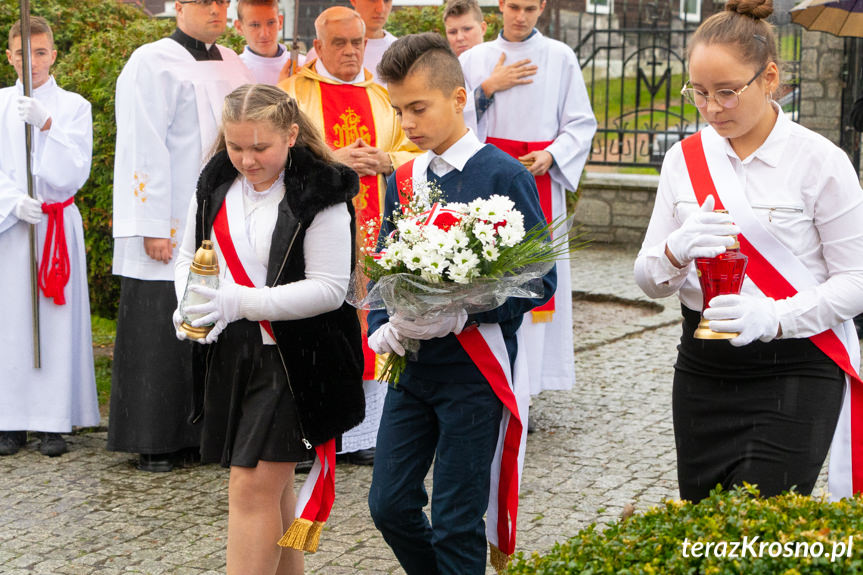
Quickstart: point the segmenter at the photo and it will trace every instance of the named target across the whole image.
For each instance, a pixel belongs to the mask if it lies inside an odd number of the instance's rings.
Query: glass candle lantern
[[[196,252],[190,268],[185,291],[179,308],[183,321],[180,328],[187,336],[193,339],[204,339],[215,324],[211,323],[197,327],[191,326],[192,322],[205,316],[207,314],[189,314],[184,310],[188,307],[205,303],[209,301],[203,296],[190,290],[190,286],[197,285],[218,289],[219,281],[218,275],[219,271],[218,259],[211,240],[203,240],[201,246]]]
[[[714,297],[727,294],[740,294],[748,260],[746,255],[741,253],[735,235],[735,243],[724,252],[713,258],[696,258],[695,263],[703,296],[702,317],[694,334],[695,339],[733,339],[740,334],[732,332],[716,332],[710,329],[708,320],[704,319],[703,312]]]

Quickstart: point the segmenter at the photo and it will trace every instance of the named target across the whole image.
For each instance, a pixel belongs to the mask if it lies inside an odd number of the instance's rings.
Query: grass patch
[[[109,402],[110,395],[113,354],[113,349],[116,333],[116,320],[108,319],[99,316],[91,315],[91,323],[92,339],[94,354],[95,377],[100,411],[104,414]]]

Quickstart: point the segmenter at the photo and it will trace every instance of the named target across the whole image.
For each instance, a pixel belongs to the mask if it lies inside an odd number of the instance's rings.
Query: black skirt
[[[673,412],[680,492],[682,499],[700,501],[719,483],[726,489],[746,482],[758,485],[763,496],[771,496],[794,487],[802,494],[811,493],[828,451],[840,412],[845,383],[844,372],[808,339],[775,340],[768,343],[757,341],[738,349],[725,340],[695,340],[693,335],[701,314],[683,307],[683,332],[678,350],[673,389]]]
[[[195,349],[193,342],[176,340],[171,318],[177,304],[173,281],[147,281],[122,277],[113,363],[107,450],[148,454],[162,454],[199,446],[200,427],[189,423],[193,410],[193,356],[201,351]]]
[[[255,467],[258,461],[295,462],[311,459],[313,452],[304,446],[298,421],[298,413],[276,345],[263,345],[258,322],[239,320],[228,325],[215,343],[208,364],[205,384],[201,449],[202,463],[218,462],[225,466]]]

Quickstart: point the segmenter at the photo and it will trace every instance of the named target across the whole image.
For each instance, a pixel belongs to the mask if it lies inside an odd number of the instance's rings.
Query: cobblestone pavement
[[[613,522],[628,501],[641,511],[677,495],[670,390],[680,311],[675,298],[649,304],[632,281],[633,251],[594,246],[577,254],[574,267],[577,385],[570,392],[545,392],[533,400],[538,431],[529,436],[519,512],[518,549],[541,552],[593,522]],[[104,430],[79,433],[69,437],[70,454],[50,459],[35,452],[35,440],[17,455],[0,459],[0,572],[7,575],[40,574],[75,575],[135,573],[187,575],[224,572],[228,472],[216,466],[195,466],[160,475],[135,471],[131,455],[106,452]],[[366,500],[372,469],[340,464],[337,469],[336,504],[317,553],[306,556],[307,572],[334,575],[361,573],[404,573],[370,520]]]

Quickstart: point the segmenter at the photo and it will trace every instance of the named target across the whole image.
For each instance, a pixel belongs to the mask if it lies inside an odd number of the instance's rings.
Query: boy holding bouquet
[[[515,335],[525,312],[545,302],[555,291],[556,277],[553,269],[543,277],[544,297],[534,299],[510,298],[497,309],[470,315],[462,309],[451,315],[416,319],[374,310],[369,315],[369,345],[378,353],[406,354],[403,345],[405,339],[421,340],[419,352],[409,360],[398,382],[388,389],[379,433],[369,503],[374,522],[408,574],[485,574],[485,530],[492,549],[492,563],[498,570],[504,567],[514,547],[519,477],[524,451],[528,390],[518,379],[526,373]],[[434,33],[407,36],[394,43],[385,53],[377,71],[388,84],[391,99],[409,139],[427,152],[399,169],[388,181],[384,210],[385,218],[399,211],[399,198],[406,198],[412,188],[428,180],[442,191],[442,201],[465,203],[497,194],[508,196],[523,216],[525,230],[544,223],[534,179],[516,160],[492,146],[485,145],[464,125],[463,112],[467,98],[461,66],[444,38]],[[428,499],[423,481],[433,461],[435,465],[431,524],[422,509]],[[392,221],[383,221],[379,238],[386,238],[393,229]],[[482,520],[488,506],[488,528]]]

